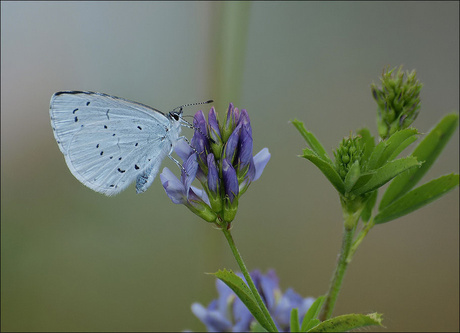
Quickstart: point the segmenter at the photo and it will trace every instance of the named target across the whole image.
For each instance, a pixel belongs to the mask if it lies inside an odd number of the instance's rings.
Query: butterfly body
[[[55,93],[51,98],[50,107],[51,123],[55,138],[69,168],[73,175],[86,186],[96,191],[110,196],[119,193],[135,181],[137,193],[144,192],[152,183],[158,173],[162,160],[172,153],[175,143],[180,139],[182,110],[166,114],[143,104],[100,93],[80,91],[64,91]]]

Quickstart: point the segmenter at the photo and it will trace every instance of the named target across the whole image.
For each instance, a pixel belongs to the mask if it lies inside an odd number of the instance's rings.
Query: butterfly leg
[[[170,153],[168,156],[180,169],[184,171],[187,176],[188,174],[186,170],[179,161],[174,158]]]
[[[180,140],[181,139],[185,141],[195,153],[198,153],[196,149],[191,145],[189,139],[184,136],[182,136],[178,138]]]

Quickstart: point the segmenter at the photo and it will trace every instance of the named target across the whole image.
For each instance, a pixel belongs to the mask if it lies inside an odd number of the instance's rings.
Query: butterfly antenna
[[[172,112],[173,112],[178,109],[179,109],[181,112],[184,107],[185,107],[197,105],[208,104],[213,102],[213,100],[209,100],[204,102],[191,103],[176,107],[177,108],[174,108]]]
[[[186,124],[187,127],[197,130],[197,131],[213,143],[215,143],[215,141],[210,137],[207,134],[203,133],[199,127],[195,127],[195,126],[184,119],[181,119],[182,122]],[[178,109],[182,112],[182,108],[185,107],[197,105],[208,104],[213,102],[213,100],[207,100],[209,101],[194,103],[186,104],[175,108],[173,111],[174,113],[174,110]],[[185,117],[189,115],[187,115],[182,116]]]

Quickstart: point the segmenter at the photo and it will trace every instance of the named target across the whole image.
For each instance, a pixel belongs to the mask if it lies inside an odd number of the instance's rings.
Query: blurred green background
[[[144,103],[166,112],[181,104],[213,99],[222,119],[229,101],[249,111],[253,127],[254,153],[267,146],[273,155],[263,175],[243,196],[232,232],[249,269],[276,269],[283,291],[290,286],[305,297],[325,294],[334,268],[341,241],[341,209],[335,190],[311,163],[297,157],[306,145],[288,120],[300,118],[331,153],[343,136],[365,125],[376,135],[375,115],[376,107],[370,92],[370,82],[377,82],[383,67],[403,65],[406,70],[416,69],[423,84],[422,110],[414,125],[425,133],[445,114],[459,109],[459,2],[259,2],[237,6],[214,2],[1,2],[1,327],[2,331],[157,331],[204,330],[204,326],[191,314],[190,305],[197,301],[207,305],[216,295],[214,279],[203,273],[225,268],[238,269],[222,234],[178,204],[174,205],[166,196],[158,178],[147,192],[137,196],[133,187],[110,199],[83,186],[72,176],[53,137],[48,114],[50,96],[58,90],[82,90],[99,91]],[[457,189],[440,200],[412,214],[373,229],[357,252],[346,276],[335,314],[379,311],[384,314],[385,331],[459,331],[459,194]],[[459,171],[458,130],[422,183],[443,174]],[[177,167],[167,158],[163,164],[178,173]],[[190,139],[192,131],[184,129]]]

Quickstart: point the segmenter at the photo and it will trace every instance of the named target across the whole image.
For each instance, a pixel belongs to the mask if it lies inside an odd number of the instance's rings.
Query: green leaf
[[[400,197],[412,189],[429,169],[435,161],[455,131],[458,126],[458,114],[449,114],[444,117],[428,134],[418,145],[411,155],[415,157],[420,161],[424,162],[420,168],[411,170],[400,175],[393,180],[385,192],[380,203],[379,210],[383,210],[387,206]]]
[[[413,128],[409,128],[396,132],[388,138],[385,142],[385,148],[380,157],[377,164],[377,168],[383,166],[387,161],[391,161],[392,156],[396,157],[409,143],[411,143],[417,139],[416,135],[419,134],[417,130]],[[413,141],[409,140],[408,142],[404,142],[408,139],[412,139]],[[406,146],[401,147],[402,144],[407,144]]]
[[[393,220],[407,214],[420,208],[437,199],[459,185],[459,174],[449,174],[436,179],[429,182],[407,193],[384,208],[375,218],[375,224],[384,223]]]
[[[415,135],[413,136],[411,136],[404,140],[394,151],[391,155],[388,160],[391,161],[395,159],[402,151],[415,141],[417,140],[417,136]]]
[[[375,205],[377,197],[378,191],[376,190],[372,192],[366,202],[365,207],[362,212],[361,214],[361,218],[363,221],[364,222],[368,222],[370,218],[372,215],[372,211]]]
[[[319,315],[323,304],[325,300],[325,296],[319,296],[310,307],[303,319],[301,327],[300,332],[305,332],[309,330],[311,328],[315,326],[320,322],[317,318]]]
[[[344,183],[332,163],[327,162],[322,159],[312,151],[309,148],[304,149],[304,153],[303,157],[309,160],[318,167],[321,171],[337,190],[342,194],[344,194],[344,190],[345,188]]]
[[[360,167],[359,162],[357,159],[350,168],[345,178],[344,182],[345,188],[345,192],[350,192],[353,187],[356,183],[360,177],[361,173],[360,172]]]
[[[319,324],[308,331],[309,332],[343,332],[362,327],[374,325],[377,326],[382,326],[382,315],[377,313],[372,313],[367,315],[359,314],[349,314],[336,317],[327,320]]]
[[[230,270],[225,269],[211,274],[214,275],[222,281],[231,289],[232,289],[242,302],[243,302],[254,317],[267,331],[270,331],[270,324],[259,307],[251,291],[243,279],[242,279]]]
[[[299,323],[298,310],[297,308],[293,308],[291,311],[290,322],[290,332],[300,332]]]
[[[417,161],[416,157],[406,157],[387,163],[383,166],[375,171],[375,173],[369,181],[365,184],[357,189],[353,189],[352,194],[359,195],[375,190],[383,185],[399,174],[408,169],[420,166],[421,163]]]
[[[316,137],[310,132],[306,130],[303,123],[296,119],[295,118],[292,122],[292,123],[297,129],[304,138],[309,146],[312,150],[314,152],[323,160],[332,164],[332,162],[329,156],[324,148]]]
[[[361,136],[361,140],[363,144],[364,152],[363,150],[363,155],[361,159],[361,163],[362,165],[366,165],[369,159],[369,158],[375,147],[375,141],[369,130],[370,129],[364,128],[357,131],[357,133]]]
[[[370,170],[377,169],[378,167],[378,162],[386,146],[386,142],[384,141],[380,141],[375,147],[370,155],[366,170]]]

